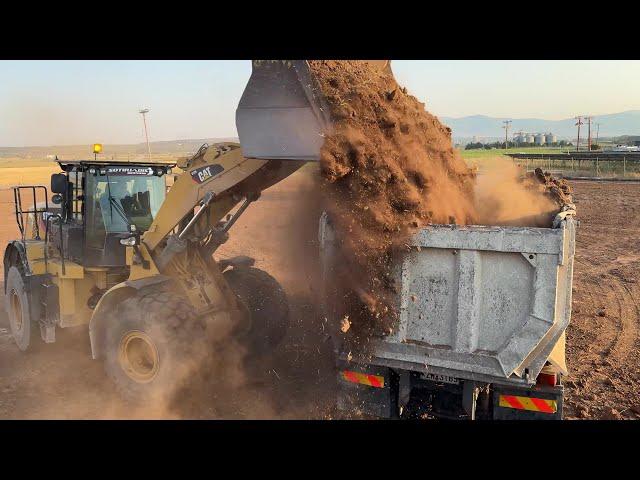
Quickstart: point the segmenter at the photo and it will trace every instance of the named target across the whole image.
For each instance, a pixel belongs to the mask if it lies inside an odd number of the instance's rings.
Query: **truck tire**
[[[247,335],[245,343],[248,347],[250,355],[264,355],[280,344],[287,332],[289,324],[289,306],[286,294],[276,279],[263,270],[252,267],[237,267],[224,272],[224,276],[230,287],[248,309],[251,314],[251,327]]]
[[[170,401],[172,397],[193,375],[208,352],[205,336],[205,323],[197,318],[191,304],[181,296],[159,287],[126,299],[107,318],[105,334],[105,371],[114,383],[121,396],[132,402],[140,402],[152,400],[161,400]]]
[[[7,276],[5,305],[9,320],[12,335],[16,344],[21,351],[28,351],[32,349],[33,345],[38,338],[38,334],[39,326],[37,321],[34,322],[31,316],[31,310],[29,302],[29,295],[26,289],[26,281],[21,268],[14,265],[9,268]]]

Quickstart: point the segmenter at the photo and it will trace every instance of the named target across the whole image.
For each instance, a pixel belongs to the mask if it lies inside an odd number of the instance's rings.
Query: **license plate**
[[[443,375],[431,373],[422,373],[421,377],[423,379],[440,383],[446,383],[458,385],[460,382],[460,380],[454,377]]]

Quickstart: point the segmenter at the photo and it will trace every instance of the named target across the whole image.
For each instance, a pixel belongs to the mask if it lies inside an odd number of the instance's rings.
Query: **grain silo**
[[[535,138],[533,134],[527,134],[526,137],[526,143],[534,144]]]
[[[551,133],[547,133],[545,136],[545,142],[547,145],[551,145],[557,143],[557,136]]]
[[[536,134],[535,136],[535,140],[534,140],[536,145],[544,145],[545,141],[545,136],[542,134]]]

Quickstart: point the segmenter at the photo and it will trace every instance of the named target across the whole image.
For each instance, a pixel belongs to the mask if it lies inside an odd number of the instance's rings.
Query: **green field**
[[[594,160],[571,161],[567,160],[553,160],[545,158],[533,160],[513,159],[515,163],[529,171],[539,167],[544,170],[559,173],[566,175],[583,176],[637,178],[640,174],[640,163],[628,161],[624,163],[620,161]],[[526,148],[498,149],[458,150],[469,166],[482,169],[483,163],[495,158],[502,158],[511,159],[504,154],[509,153],[526,153],[547,154],[567,152],[568,148],[542,148]]]
[[[561,148],[548,148],[544,147],[534,148],[529,147],[525,148],[495,149],[486,150],[482,149],[467,150],[459,149],[459,150],[463,158],[470,160],[499,157],[509,153],[559,153],[567,151],[567,147]]]

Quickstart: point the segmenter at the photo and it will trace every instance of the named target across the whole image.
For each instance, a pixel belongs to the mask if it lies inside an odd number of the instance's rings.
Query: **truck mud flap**
[[[352,362],[338,361],[337,366],[338,383],[337,406],[339,410],[352,413],[357,412],[381,418],[398,418],[398,377],[390,368],[359,364]]]
[[[530,388],[516,388],[498,385],[494,385],[492,398],[493,408],[493,418],[497,420],[562,420],[563,390],[562,385],[550,386],[537,386]]]

